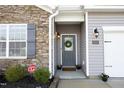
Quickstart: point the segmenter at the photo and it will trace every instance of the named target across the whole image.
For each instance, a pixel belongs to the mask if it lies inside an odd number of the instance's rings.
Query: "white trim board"
[[[60,51],[61,63],[62,66],[62,36],[65,35],[75,35],[76,47],[76,66],[78,61],[77,54],[77,34],[61,34],[60,43]]]
[[[47,5],[35,5],[38,7],[52,14],[53,13],[52,8]]]
[[[124,26],[102,26],[102,27],[105,33],[106,32],[118,32],[116,31],[123,32],[124,30]]]
[[[99,5],[94,5],[88,6],[90,5],[86,6],[88,5],[84,6],[84,10],[90,12],[123,12],[124,10],[124,6],[117,6],[115,5],[116,6],[109,5],[111,6]]]
[[[99,5],[89,5],[87,6],[88,5],[84,6],[84,9],[124,9],[124,6],[117,6],[115,5],[116,6],[109,5],[111,6]]]

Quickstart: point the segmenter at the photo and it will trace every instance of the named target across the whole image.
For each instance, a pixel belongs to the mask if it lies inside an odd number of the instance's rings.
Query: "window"
[[[0,25],[0,57],[5,57],[6,55],[6,30],[7,26],[4,25]]]
[[[6,43],[4,42],[0,42],[0,56],[6,56]]]
[[[27,45],[27,25],[25,24],[1,24],[0,27],[0,58],[23,58],[27,56],[27,47],[26,49]]]

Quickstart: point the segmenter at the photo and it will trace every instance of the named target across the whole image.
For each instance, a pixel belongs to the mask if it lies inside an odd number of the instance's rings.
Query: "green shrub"
[[[22,65],[16,65],[14,66],[8,67],[5,72],[5,77],[7,81],[11,82],[15,82],[21,79],[27,74],[26,69],[27,68],[20,66]]]
[[[40,68],[36,70],[33,75],[36,81],[40,83],[44,83],[45,84],[46,82],[47,84],[50,76],[50,74],[48,68]]]

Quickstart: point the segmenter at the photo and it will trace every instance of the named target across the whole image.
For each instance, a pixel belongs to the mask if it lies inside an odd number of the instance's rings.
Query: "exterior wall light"
[[[59,38],[60,38],[60,33],[56,32],[56,37]]]
[[[98,29],[96,27],[94,30],[94,35],[97,39],[99,35]]]

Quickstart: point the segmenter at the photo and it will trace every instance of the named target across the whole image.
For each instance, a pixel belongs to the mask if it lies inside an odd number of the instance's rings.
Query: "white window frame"
[[[9,40],[9,26],[12,25],[26,25],[26,30],[27,28],[27,24],[0,24],[1,25],[6,25],[7,26],[6,35],[6,40],[3,41],[6,41],[6,56],[0,56],[0,59],[27,59],[27,29],[26,32],[26,40],[19,40],[19,42],[25,42],[26,44],[26,52],[25,56],[9,56],[9,43],[11,40]],[[14,41],[13,39],[12,42],[18,42],[18,40],[16,40]],[[1,41],[2,41],[2,40],[1,39]]]

